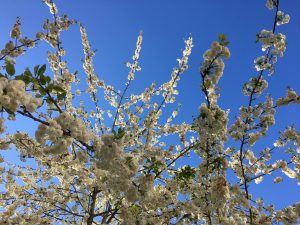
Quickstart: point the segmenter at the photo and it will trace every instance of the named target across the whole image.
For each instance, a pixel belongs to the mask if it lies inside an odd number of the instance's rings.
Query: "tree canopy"
[[[229,123],[229,110],[221,108],[218,102],[221,92],[219,81],[222,77],[226,60],[230,59],[230,43],[225,34],[220,34],[203,56],[199,71],[201,77],[200,90],[206,98],[199,106],[199,113],[190,122],[175,123],[175,119],[180,110],[180,104],[175,100],[179,93],[177,85],[183,73],[189,69],[189,59],[194,45],[192,35],[186,38],[181,55],[172,71],[169,80],[162,84],[153,83],[142,92],[137,94],[130,91],[136,74],[141,70],[140,57],[144,32],[139,33],[132,59],[124,65],[129,69],[124,88],[119,90],[96,74],[93,63],[95,52],[91,48],[86,29],[80,22],[60,13],[52,0],[42,0],[50,9],[51,19],[46,19],[34,38],[23,37],[21,30],[21,18],[17,18],[12,28],[9,39],[0,53],[0,107],[1,111],[0,126],[0,149],[17,154],[22,163],[14,162],[0,155],[0,224],[6,225],[29,224],[112,224],[133,225],[178,224],[267,225],[280,224],[289,225],[299,223],[300,207],[299,196],[292,205],[277,210],[275,204],[265,204],[263,198],[253,198],[251,185],[261,184],[265,176],[274,176],[274,185],[283,182],[284,175],[300,183],[300,132],[292,125],[283,130],[274,143],[266,143],[266,147],[254,152],[254,147],[260,139],[268,135],[269,128],[275,125],[275,113],[282,108],[300,103],[300,95],[290,86],[284,97],[275,99],[267,93],[268,81],[274,75],[276,64],[284,54],[287,46],[285,34],[281,33],[281,26],[288,24],[291,17],[280,9],[280,0],[266,0],[266,7],[274,13],[274,19],[269,28],[263,29],[256,36],[256,41],[262,48],[262,53],[253,61],[256,72],[241,88],[247,100],[239,109],[239,114]],[[81,35],[84,57],[82,61],[85,77],[68,69],[64,44],[61,34],[72,26],[78,28]],[[49,45],[47,56],[48,64],[41,64],[36,58],[36,66],[19,71],[17,58],[24,54],[31,54],[31,48],[36,48],[42,41]],[[8,127],[17,122],[21,123],[25,119],[32,122],[35,135]],[[178,105],[170,113],[165,110],[173,103]],[[192,165],[187,158],[197,158],[197,165]],[[277,150],[282,152],[280,160],[273,156]],[[282,190],[283,195],[288,190]]]

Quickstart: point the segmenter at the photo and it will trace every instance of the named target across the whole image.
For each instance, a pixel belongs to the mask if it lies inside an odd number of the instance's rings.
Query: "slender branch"
[[[89,208],[89,216],[87,220],[87,225],[91,225],[93,224],[93,220],[95,216],[94,212],[95,208],[95,207],[97,196],[100,191],[95,187],[92,193],[91,198],[91,202]]]
[[[167,164],[166,168],[168,168],[179,159],[186,154],[198,144],[198,142],[194,142],[196,143],[193,143],[184,149],[183,150],[182,152],[173,159]],[[160,171],[155,175],[155,178],[159,177],[160,175],[164,170],[164,169]]]
[[[245,142],[247,138],[246,135],[247,134],[243,134],[239,151],[239,155],[240,163],[242,171],[242,175],[244,190],[245,188],[246,197],[249,201],[250,197],[249,196],[248,183],[248,179],[246,176],[245,170],[243,162],[243,157]],[[261,70],[259,75],[256,81],[255,85],[250,94],[248,105],[250,107],[255,99],[254,97],[256,93],[256,90],[261,79],[262,79],[263,73],[266,70]],[[275,33],[277,20],[277,13],[279,9],[279,0],[277,4],[276,5],[276,9],[275,18],[274,20],[272,32]],[[253,213],[250,205],[249,209],[250,219],[250,224],[252,225],[253,223]],[[269,59],[270,56],[269,55],[271,50],[271,46],[267,48],[266,58]],[[244,124],[249,124],[250,122],[250,116],[248,116],[245,120]],[[248,132],[248,130],[244,131],[247,132]]]
[[[38,42],[40,39],[36,39],[27,43],[22,44],[18,46],[16,46],[11,50],[7,53],[0,57],[0,61],[4,59],[16,50],[23,47],[28,47],[29,44],[30,46],[30,44]]]
[[[122,102],[123,99],[130,85],[131,81],[132,80],[129,80],[126,85],[125,89],[124,89],[120,99],[118,105],[116,109],[116,113],[114,119],[112,127],[112,131],[114,130],[116,123],[116,122],[119,112]]]

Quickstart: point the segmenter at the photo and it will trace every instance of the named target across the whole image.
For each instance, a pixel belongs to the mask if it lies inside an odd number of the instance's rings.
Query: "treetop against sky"
[[[28,1],[4,0],[1,5],[4,10],[0,16],[1,35],[0,40],[0,113],[0,224],[126,224],[146,225],[163,224],[286,225],[299,223],[300,211],[299,195],[300,169],[299,95],[298,60],[300,33],[300,2],[275,0],[247,1],[157,1],[104,1],[68,2],[60,0]]]

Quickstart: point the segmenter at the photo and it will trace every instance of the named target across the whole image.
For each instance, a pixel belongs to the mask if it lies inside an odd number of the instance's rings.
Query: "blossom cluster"
[[[49,149],[48,148],[49,153],[57,154],[61,154],[67,151],[70,146],[75,139],[84,143],[88,143],[92,140],[93,136],[91,131],[86,128],[86,124],[80,119],[76,118],[72,115],[66,112],[60,114],[57,118],[48,120],[47,123],[40,124],[35,134],[36,139],[40,144],[45,144],[47,140],[52,141]]]
[[[19,17],[18,17],[11,31],[10,36],[12,40],[8,41],[5,45],[5,46],[0,52],[0,58],[6,60],[6,62],[14,63],[14,59],[21,55],[25,53],[25,48],[32,48],[36,46],[36,40],[25,37],[22,37],[21,28],[21,22]]]
[[[132,56],[133,62],[131,65],[129,62],[125,65],[130,68],[130,71],[128,75],[128,80],[132,80],[134,79],[134,75],[136,71],[140,71],[141,69],[139,65],[138,67],[138,60],[140,56],[141,47],[142,43],[142,32],[140,32],[140,35],[139,35],[137,40],[135,52],[133,58]]]
[[[280,33],[276,35],[271,31],[264,30],[258,35],[258,39],[262,44],[262,50],[264,51],[267,49],[271,49],[269,48],[274,47],[271,52],[271,57],[265,56],[261,56],[255,59],[254,61],[255,67],[257,71],[268,70],[270,75],[273,74],[274,70],[274,65],[277,61],[277,56],[283,57],[282,56],[286,49],[286,37],[285,35]]]
[[[175,95],[179,94],[178,90],[176,89],[177,85],[177,83],[180,79],[180,75],[186,70],[188,69],[188,62],[189,56],[191,53],[193,46],[193,41],[192,37],[189,37],[185,42],[185,49],[183,50],[183,54],[182,58],[178,59],[177,58],[178,64],[178,68],[174,68],[171,75],[171,80],[163,84],[158,90],[162,91],[162,95],[164,98],[165,103],[171,103],[175,102]]]
[[[42,105],[41,99],[32,97],[32,95],[31,94],[26,92],[25,87],[25,83],[21,80],[9,80],[5,77],[1,77],[0,80],[0,105],[10,112],[12,113],[17,111],[21,107],[19,106],[24,106],[27,111],[31,112],[35,112],[38,107]]]
[[[264,29],[258,34],[257,35],[257,41],[261,43],[262,45],[262,50],[267,52],[266,55],[261,56],[255,59],[254,61],[255,67],[257,71],[269,70],[269,75],[272,75],[274,72],[274,65],[277,61],[278,56],[282,57],[286,49],[287,42],[286,41],[286,37],[285,35],[281,33],[275,34],[275,28],[274,26],[273,30],[268,30]],[[289,15],[284,15],[283,11],[278,11],[276,15],[277,25],[277,26],[285,24],[286,24],[290,21]]]
[[[227,60],[230,56],[230,52],[228,48],[229,47],[227,47],[221,43],[217,42],[213,42],[211,46],[211,49],[207,50],[203,55],[204,62],[202,64],[200,70],[203,80],[202,85],[202,89],[205,89],[206,93],[206,98],[208,99],[209,98],[211,104],[216,104],[216,101],[218,97],[218,95],[216,92],[216,86],[219,80],[223,74],[223,71],[225,66],[223,61],[220,56],[224,56]]]
[[[277,14],[277,23],[275,24],[280,25],[281,25],[289,23],[290,19],[290,16],[288,14],[284,14],[284,12],[280,11],[278,11]]]
[[[290,87],[287,91],[287,93],[286,97],[277,99],[276,101],[276,105],[280,107],[281,106],[282,106],[286,105],[290,103],[294,103],[299,104],[300,102],[300,95],[299,95],[291,88]]]

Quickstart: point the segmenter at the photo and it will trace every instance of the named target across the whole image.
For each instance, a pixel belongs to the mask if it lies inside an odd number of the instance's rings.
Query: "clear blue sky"
[[[130,60],[134,50],[137,36],[140,30],[144,30],[144,36],[141,57],[142,71],[137,74],[133,90],[142,90],[154,80],[159,84],[165,81],[169,78],[172,69],[176,64],[176,58],[181,57],[181,50],[184,46],[183,41],[191,32],[194,39],[194,46],[190,61],[190,69],[183,75],[179,85],[180,95],[178,102],[183,104],[178,121],[191,121],[193,116],[197,116],[197,108],[205,100],[199,88],[200,78],[198,71],[199,65],[202,60],[202,53],[209,48],[211,41],[216,40],[218,33],[225,33],[230,41],[230,48],[232,56],[226,64],[224,75],[220,83],[221,89],[220,105],[225,109],[231,109],[230,123],[238,112],[239,105],[247,104],[248,99],[241,94],[241,86],[248,80],[250,76],[256,74],[253,65],[253,60],[262,54],[260,45],[255,43],[255,35],[263,29],[271,29],[273,21],[274,11],[269,11],[265,6],[266,0],[233,0],[229,1],[219,0],[154,0],[150,1],[142,0],[122,0],[108,1],[101,0],[79,1],[70,1],[56,0],[60,13],[65,13],[71,18],[76,19],[84,24],[88,33],[92,48],[98,50],[95,60],[95,68],[100,77],[120,88],[126,80],[127,72],[124,62]],[[274,76],[268,80],[270,88],[266,91],[276,98],[285,95],[286,87],[290,85],[299,93],[300,89],[299,71],[300,33],[300,0],[281,1],[281,9],[292,17],[289,25],[279,27],[279,31],[287,35],[288,46],[284,58],[280,58]],[[1,30],[0,41],[1,48],[8,39],[9,32],[17,16],[21,16],[24,34],[29,37],[34,37],[36,31],[40,30],[44,18],[51,16],[47,7],[37,0],[1,0],[0,26]],[[272,201],[281,207],[300,199],[300,191],[295,182],[284,176],[285,183],[276,186],[272,186],[272,177],[267,178],[264,183],[256,187],[252,185],[255,195],[266,196],[266,202]],[[80,60],[83,56],[81,42],[78,27],[74,27],[62,36],[63,46],[67,52],[67,60],[71,70],[78,70],[82,73]],[[300,106],[292,106],[288,110],[284,108],[279,110],[277,114],[276,127],[270,129],[270,137],[264,139],[258,145],[262,147],[270,146],[280,130],[294,122],[299,129]],[[20,58],[17,63],[17,67],[21,72],[27,66],[32,67],[38,64],[46,63],[46,44],[41,44],[39,48],[30,50],[26,56]],[[17,124],[12,124],[15,128],[24,127],[28,124],[24,122]]]

